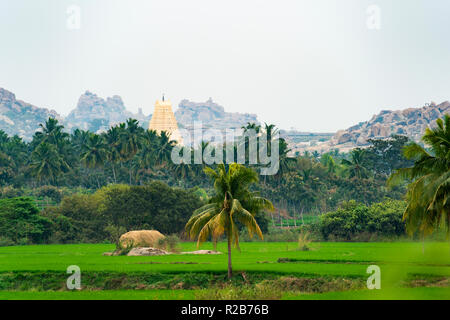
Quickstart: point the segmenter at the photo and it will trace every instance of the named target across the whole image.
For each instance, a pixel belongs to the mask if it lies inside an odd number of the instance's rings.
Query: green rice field
[[[415,242],[355,243],[331,242],[312,243],[309,251],[298,251],[296,243],[276,242],[241,242],[241,251],[233,250],[233,265],[234,277],[229,285],[241,292],[236,298],[261,298],[255,290],[262,284],[270,284],[274,289],[273,297],[269,295],[262,298],[299,299],[450,299],[450,246],[448,242],[428,242],[424,244]],[[75,245],[45,245],[0,247],[0,299],[192,299],[208,297],[208,290],[212,290],[219,295],[215,298],[234,298],[235,296],[220,296],[220,292],[230,289],[226,278],[227,254],[213,255],[176,254],[149,257],[103,256],[104,252],[115,250],[114,246],[107,244],[79,244]],[[66,268],[72,265],[80,266],[82,289],[74,293],[64,288],[67,277]],[[365,285],[368,275],[366,271],[369,265],[379,265],[381,272],[381,290],[368,290]],[[180,252],[197,250],[196,243],[181,243]],[[217,251],[226,252],[226,243],[218,243]],[[211,243],[205,243],[200,249],[214,249]]]

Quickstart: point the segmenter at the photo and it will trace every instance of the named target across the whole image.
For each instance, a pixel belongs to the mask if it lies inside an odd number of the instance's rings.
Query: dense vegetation
[[[49,207],[40,212],[31,198],[22,197],[0,200],[0,245],[43,243],[67,243],[115,241],[115,237],[129,230],[150,229],[154,228],[166,234],[176,233],[182,230],[195,209],[201,206],[202,202],[193,190],[185,190],[177,188],[172,188],[161,182],[156,181],[143,186],[114,185],[102,188],[93,194],[75,194],[65,197],[59,206]]]
[[[311,227],[316,228],[325,240],[356,241],[366,241],[385,237],[394,239],[405,234],[405,225],[402,219],[406,204],[402,201],[389,200],[382,203],[378,203],[368,206],[351,201],[342,205],[338,210],[322,215],[319,222]]]
[[[10,137],[0,130],[0,185],[23,189],[47,185],[70,188],[97,189],[112,183],[117,184],[142,185],[151,180],[160,180],[170,185],[188,188],[195,187],[210,187],[209,181],[203,171],[205,164],[175,164],[169,159],[175,143],[164,131],[159,135],[154,132],[140,127],[138,121],[132,119],[111,128],[106,132],[99,134],[77,129],[70,134],[54,119],[50,118],[34,136],[32,141],[26,142],[17,136]],[[292,156],[284,138],[279,138],[280,169],[275,176],[262,176],[258,187],[263,195],[271,199],[277,206],[296,211],[321,212],[336,208],[340,202],[356,198],[365,203],[380,201],[387,196],[399,199],[403,194],[403,190],[389,192],[384,188],[386,179],[393,170],[413,164],[402,156],[402,148],[410,142],[404,136],[395,136],[387,140],[371,140],[372,146],[365,150],[356,149],[349,155],[342,154],[337,150],[321,155],[317,153]],[[278,131],[273,124],[263,127],[250,123],[247,128],[268,134],[268,147]],[[209,147],[206,141],[197,147],[204,150]],[[258,170],[257,165],[250,166]]]
[[[47,241],[51,234],[51,221],[40,215],[39,216],[39,211],[34,202],[31,198],[19,197],[20,198],[4,199],[0,200],[0,245],[24,244],[31,243],[41,243]]]
[[[415,143],[410,144],[405,148],[404,152],[407,158],[414,160],[414,165],[409,168],[403,168],[396,171],[392,176],[390,180],[391,183],[401,180],[405,180],[409,182],[407,197],[408,205],[405,211],[405,219],[407,222],[410,233],[417,231],[424,235],[430,234],[443,225],[447,230],[447,235],[450,235],[450,115],[445,115],[443,119],[436,120],[436,127],[432,129],[427,128],[422,139],[431,149],[427,150],[420,145]]]
[[[136,120],[131,119],[100,134],[77,129],[69,135],[55,119],[50,118],[33,137],[32,141],[26,142],[16,136],[10,137],[0,130],[0,198],[28,196],[35,200],[42,212],[37,215],[51,222],[51,234],[41,238],[25,236],[21,240],[2,234],[5,243],[38,242],[101,242],[124,230],[153,227],[164,233],[181,233],[185,224],[194,211],[214,195],[214,191],[204,170],[207,164],[174,164],[170,159],[172,150],[176,144],[164,131],[159,135],[153,131],[143,129]],[[404,183],[387,189],[386,182],[390,174],[396,170],[413,165],[415,160],[405,158],[402,151],[410,142],[405,136],[395,136],[386,140],[370,140],[371,146],[366,149],[355,149],[347,155],[336,150],[324,154],[310,153],[292,155],[285,140],[279,137],[280,168],[276,175],[259,177],[258,182],[248,189],[273,202],[275,212],[257,212],[255,218],[263,233],[267,232],[269,227],[279,225],[283,219],[294,219],[294,223],[308,221],[305,217],[331,212],[329,215],[346,212],[349,201],[356,200],[355,208],[366,208],[371,212],[374,203],[395,203],[386,200],[403,200],[406,191]],[[268,144],[275,139],[277,131],[274,125],[264,125],[248,124],[243,130],[253,129],[268,136]],[[363,230],[372,234],[397,235],[402,228],[397,228],[391,233],[365,226],[358,226]],[[341,238],[343,232],[338,229],[321,233],[324,238]],[[259,165],[245,165],[259,173]],[[204,142],[197,147],[205,150],[209,145]],[[249,143],[241,137],[237,143]],[[398,209],[394,220],[400,217]]]

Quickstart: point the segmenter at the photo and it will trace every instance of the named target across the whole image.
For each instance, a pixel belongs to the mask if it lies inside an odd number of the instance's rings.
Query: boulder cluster
[[[413,140],[419,141],[425,130],[428,126],[433,126],[438,118],[443,117],[445,113],[450,113],[450,103],[447,101],[437,105],[433,102],[421,108],[411,108],[403,110],[393,111],[387,110],[381,111],[378,115],[374,115],[369,121],[362,122],[345,130],[338,131],[330,141],[330,146],[338,147],[341,145],[350,144],[356,147],[362,147],[368,145],[368,140],[376,138],[387,138],[394,134],[407,136]]]

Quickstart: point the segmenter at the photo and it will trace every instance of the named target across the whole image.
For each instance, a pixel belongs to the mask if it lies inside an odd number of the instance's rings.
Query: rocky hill
[[[302,152],[306,150],[324,152],[334,149],[338,149],[342,152],[346,152],[356,147],[364,148],[369,145],[368,139],[382,139],[390,137],[392,134],[405,135],[415,141],[419,141],[424,133],[426,127],[435,125],[435,121],[439,118],[441,118],[446,114],[450,114],[450,102],[446,101],[438,105],[433,102],[420,108],[411,108],[393,111],[389,110],[382,110],[379,114],[375,115],[368,121],[362,122],[345,130],[339,130],[330,140],[312,144],[308,143],[301,145],[292,146],[294,150]]]
[[[115,96],[104,99],[93,93],[88,91],[81,95],[75,108],[64,118],[55,111],[37,107],[16,99],[14,94],[0,87],[0,128],[10,135],[17,134],[26,140],[30,140],[35,132],[39,128],[39,124],[44,122],[50,117],[56,118],[63,123],[67,131],[71,131],[77,128],[99,133],[118,123],[123,122],[130,118],[138,119],[143,128],[147,128],[152,115],[144,115],[141,108],[137,114],[127,110],[120,96]],[[191,130],[195,121],[202,121],[204,129],[211,128],[219,129],[232,128],[239,128],[249,122],[257,122],[257,116],[253,114],[229,113],[221,106],[210,100],[200,103],[192,102],[188,100],[181,100],[175,115],[180,126]],[[153,106],[149,106],[148,110],[153,110]]]
[[[224,108],[216,103],[210,98],[205,102],[198,103],[187,100],[183,100],[179,103],[178,108],[175,114],[178,123],[185,127],[192,127],[195,121],[201,121],[203,126],[207,128],[222,129],[240,128],[249,122],[252,123],[258,123],[257,116],[258,115],[245,113],[233,113],[225,112]]]
[[[393,134],[405,135],[416,141],[419,141],[426,127],[434,125],[434,122],[445,114],[450,112],[450,103],[447,101],[437,105],[433,102],[421,108],[411,108],[403,110],[392,111],[388,110],[381,111],[378,115],[374,115],[370,120],[351,127],[346,130],[338,131],[330,141],[337,145],[348,143],[352,143],[358,146],[364,146],[368,144],[368,139],[375,138],[386,138]]]
[[[25,139],[30,140],[35,132],[39,128],[39,124],[44,122],[50,117],[56,118],[60,120],[62,117],[55,111],[44,108],[40,108],[20,100],[17,100],[15,94],[0,87],[0,129],[4,131],[9,135],[17,135]]]
[[[148,125],[149,117],[143,116],[141,108],[138,114],[134,114],[126,110],[123,102],[120,96],[115,95],[115,96],[106,98],[106,100],[87,90],[79,99],[76,108],[70,112],[68,116],[64,120],[65,127],[70,130],[77,128],[94,132],[101,132],[107,130],[112,126],[125,121],[129,118],[133,118],[139,120],[142,125]]]

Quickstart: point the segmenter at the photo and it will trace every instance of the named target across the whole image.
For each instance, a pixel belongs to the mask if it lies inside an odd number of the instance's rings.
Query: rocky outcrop
[[[120,96],[115,95],[115,96],[106,98],[106,100],[87,90],[79,99],[76,107],[65,119],[64,123],[66,128],[70,130],[77,128],[99,133],[107,130],[112,126],[125,121],[129,118],[138,119],[144,126],[146,121],[148,125],[149,117],[144,116],[141,108],[138,114],[134,114],[126,110],[125,106]]]
[[[233,113],[225,112],[224,108],[210,98],[205,102],[198,103],[187,100],[182,100],[179,104],[175,115],[177,122],[185,127],[189,127],[193,126],[194,122],[202,122],[203,127],[207,127],[216,129],[239,128],[248,123],[258,123],[257,117],[255,114],[243,113]]]
[[[12,92],[0,88],[0,129],[4,130],[8,135],[18,135],[26,140],[30,140],[41,123],[43,123],[50,117],[60,120],[65,127],[66,131],[70,132],[78,128],[98,133],[108,130],[112,126],[125,121],[129,118],[137,119],[142,127],[147,129],[152,115],[144,115],[141,107],[136,114],[127,110],[121,97],[117,95],[104,99],[89,91],[81,95],[76,106],[65,119],[55,111],[37,107],[25,102],[18,100]],[[183,100],[179,103],[178,110],[174,113],[179,126],[191,130],[195,121],[202,121],[204,129],[212,128],[217,129],[240,128],[248,123],[258,123],[256,115],[245,113],[233,113],[225,112],[224,108],[216,103],[211,98],[207,101],[199,103]]]
[[[450,114],[450,103],[447,101],[437,105],[433,102],[421,108],[412,108],[394,111],[386,110],[382,111],[378,114],[373,116],[370,120],[351,127],[346,130],[338,131],[330,141],[330,146],[338,147],[346,144],[351,147],[364,146],[368,145],[368,140],[376,138],[387,138],[394,134],[405,135],[415,141],[419,141],[425,131],[426,127],[435,125],[436,119],[443,117],[446,113]]]
[[[150,247],[139,247],[131,249],[128,253],[127,256],[152,256],[165,255],[170,254],[170,253],[164,250],[156,248]]]
[[[4,131],[10,136],[17,135],[26,140],[30,140],[35,132],[39,127],[39,123],[43,123],[50,117],[51,117],[61,120],[61,116],[56,111],[43,108],[39,108],[31,104],[16,99],[15,94],[0,87],[0,129]]]
[[[218,251],[212,250],[197,250],[195,251],[185,252],[181,252],[181,254],[187,254],[204,255],[214,255],[221,254],[223,253]]]

